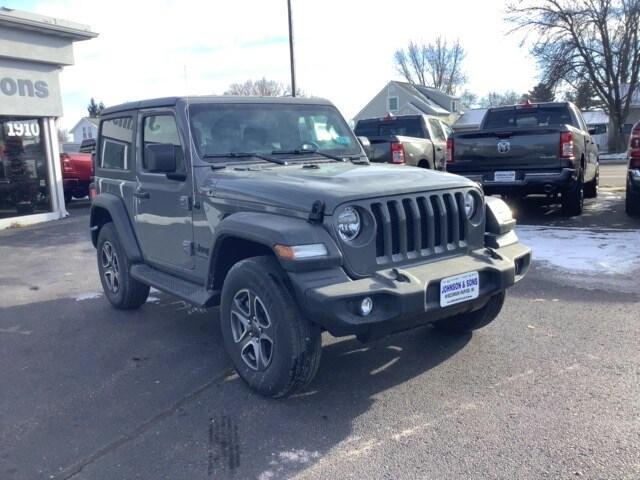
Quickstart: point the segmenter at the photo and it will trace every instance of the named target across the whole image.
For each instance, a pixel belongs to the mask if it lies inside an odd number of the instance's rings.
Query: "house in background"
[[[423,114],[436,116],[450,125],[459,117],[460,99],[433,88],[421,86],[399,81],[390,81],[354,118],[354,123],[362,119],[383,117],[389,115],[410,115]]]
[[[98,119],[90,117],[85,117],[78,121],[77,123],[69,132],[72,138],[72,142],[75,144],[81,144],[82,141],[88,139],[94,139],[97,137],[97,133]]]

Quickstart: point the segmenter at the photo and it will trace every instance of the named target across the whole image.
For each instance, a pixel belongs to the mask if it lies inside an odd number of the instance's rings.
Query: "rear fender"
[[[113,223],[118,235],[121,244],[130,261],[135,262],[141,262],[143,258],[136,236],[124,203],[120,198],[112,194],[104,193],[99,195],[93,200],[91,208],[90,220],[91,236],[94,247],[96,246],[100,228],[109,220]]]

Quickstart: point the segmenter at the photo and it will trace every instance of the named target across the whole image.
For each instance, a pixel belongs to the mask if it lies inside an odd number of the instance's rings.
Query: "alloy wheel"
[[[120,288],[120,273],[118,256],[113,246],[109,241],[104,241],[101,252],[101,263],[105,282],[108,288],[113,294],[117,294]]]
[[[235,294],[232,301],[230,319],[232,336],[240,351],[240,355],[245,364],[253,371],[263,371],[267,369],[272,359],[274,346],[271,334],[272,324],[269,314],[263,302],[255,293],[248,289],[242,289]]]

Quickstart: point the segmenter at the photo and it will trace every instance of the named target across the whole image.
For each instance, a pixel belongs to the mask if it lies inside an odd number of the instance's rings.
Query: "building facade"
[[[395,116],[402,115],[429,115],[438,117],[450,125],[456,120],[460,112],[460,101],[458,97],[452,96],[433,88],[397,81],[389,81],[379,93],[375,95],[353,119],[354,123],[360,120],[370,118],[380,118],[390,114]]]
[[[66,21],[1,7],[0,12],[0,229],[15,225],[21,225],[61,218],[67,215],[64,203],[56,121],[62,114],[62,102],[59,79],[59,73],[63,67],[73,65],[73,42],[91,39],[97,36],[86,26]]]
[[[72,138],[72,142],[76,144],[81,144],[83,140],[93,139],[97,138],[98,118],[84,117],[68,132]]]

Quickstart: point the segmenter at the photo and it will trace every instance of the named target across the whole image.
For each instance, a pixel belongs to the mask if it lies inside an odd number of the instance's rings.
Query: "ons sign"
[[[11,96],[46,98],[49,96],[49,86],[46,81],[40,80],[34,82],[34,81],[27,79],[13,78],[8,76],[0,78],[0,91],[4,96],[13,97]]]

